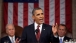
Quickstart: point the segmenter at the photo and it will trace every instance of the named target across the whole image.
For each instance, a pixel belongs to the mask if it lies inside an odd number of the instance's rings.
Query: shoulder
[[[5,40],[9,37],[7,36],[4,37],[0,39],[2,40],[0,41]]]
[[[19,36],[15,36],[15,38],[21,38]]]
[[[47,24],[43,24],[43,27],[41,28],[45,28],[48,32],[52,31],[52,26]]]
[[[64,39],[69,41],[71,38],[72,40],[72,38],[65,36]]]
[[[20,39],[22,37],[16,36],[15,37],[16,40],[17,38]]]
[[[34,26],[34,24],[30,24],[32,25],[25,26],[24,28],[30,28]]]
[[[72,39],[72,38],[65,36],[65,38]]]
[[[30,24],[32,25],[25,26],[23,30],[24,31],[31,29],[29,28],[34,28],[34,24]]]
[[[43,24],[44,27],[52,28],[52,26],[47,24]]]
[[[51,25],[45,24],[43,23],[44,26],[49,27],[53,27]]]
[[[7,36],[3,37],[0,39],[4,39],[9,37]]]

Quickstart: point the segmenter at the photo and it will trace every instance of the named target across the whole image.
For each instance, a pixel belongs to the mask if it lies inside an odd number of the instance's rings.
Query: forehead
[[[65,26],[60,25],[59,28],[60,29],[65,29]]]
[[[14,29],[14,25],[8,25],[7,24],[6,29]]]
[[[42,9],[38,9],[37,11],[36,9],[34,13],[43,13]]]

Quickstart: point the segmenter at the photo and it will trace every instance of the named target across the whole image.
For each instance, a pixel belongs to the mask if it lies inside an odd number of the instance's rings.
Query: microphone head
[[[40,30],[36,29],[35,32],[38,33],[39,31]]]

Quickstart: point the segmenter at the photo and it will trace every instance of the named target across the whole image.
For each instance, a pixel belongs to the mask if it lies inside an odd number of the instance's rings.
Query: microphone
[[[36,34],[40,31],[38,29],[35,30]]]

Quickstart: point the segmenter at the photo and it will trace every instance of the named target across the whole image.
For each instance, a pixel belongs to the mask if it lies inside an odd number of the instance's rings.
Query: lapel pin
[[[43,30],[45,30],[44,28]]]

